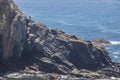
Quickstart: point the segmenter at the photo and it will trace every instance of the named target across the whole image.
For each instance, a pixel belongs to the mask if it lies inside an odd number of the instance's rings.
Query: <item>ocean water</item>
[[[69,34],[74,34],[81,38],[85,39],[90,40],[97,38],[101,38],[101,37],[111,41],[112,44],[110,45],[106,45],[106,48],[109,52],[110,56],[114,62],[120,62],[120,0],[14,0],[18,7],[28,16],[26,17],[31,16],[32,18],[33,19],[41,22],[52,28],[55,28],[60,29],[64,31]]]

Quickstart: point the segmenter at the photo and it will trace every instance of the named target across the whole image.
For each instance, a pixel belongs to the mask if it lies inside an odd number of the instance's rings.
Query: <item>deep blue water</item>
[[[93,40],[92,39],[101,37],[111,41],[114,42],[112,45],[106,45],[107,50],[108,50],[113,61],[115,61],[120,62],[120,22],[120,0],[14,0],[21,10],[28,16],[32,16],[33,19],[41,22],[52,28],[57,28],[62,30],[70,34],[74,34],[81,38],[89,40]],[[116,41],[118,42],[115,42]]]

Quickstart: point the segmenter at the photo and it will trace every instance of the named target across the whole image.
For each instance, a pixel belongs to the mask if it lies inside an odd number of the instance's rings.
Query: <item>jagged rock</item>
[[[99,44],[103,44],[101,43],[106,44],[110,44],[110,41],[106,40],[103,38],[97,38],[91,41],[95,42]]]
[[[62,74],[69,74],[75,69],[81,70],[82,69],[90,70],[95,72],[108,66],[112,66],[113,64],[108,54],[108,53],[103,46],[99,44],[95,44],[90,41],[88,41],[78,38],[77,37],[73,35],[69,35],[64,32],[60,30],[55,29],[51,29],[47,27],[43,24],[38,22],[32,21],[31,19],[27,19],[24,15],[17,7],[12,0],[5,0],[1,3],[0,3],[3,9],[0,8],[0,21],[1,25],[0,32],[0,43],[1,47],[0,56],[0,66],[4,68],[4,70],[12,70],[12,71],[17,70],[25,69],[27,65],[29,71],[30,68],[31,70],[31,66],[33,66],[35,70],[39,70],[44,72],[48,72],[53,73],[51,72]],[[89,75],[93,78],[97,78],[95,77],[100,75],[96,73],[97,74],[91,75]],[[83,73],[81,72],[78,74],[80,75]],[[88,75],[83,76],[87,78]],[[91,73],[89,70],[87,73]],[[1,67],[0,70],[3,70]],[[108,75],[106,76],[110,76],[112,75]],[[105,75],[107,74],[102,74]]]
[[[48,80],[61,80],[61,76],[57,75],[59,74],[51,73],[53,74],[48,74],[47,77]]]
[[[78,77],[93,78],[92,79],[96,78],[96,79],[109,78],[107,76],[97,73],[98,72],[94,72],[87,70],[74,70],[73,69],[72,74]]]
[[[114,63],[114,65],[104,68],[98,71],[98,73],[100,73],[101,75],[101,73],[105,75],[113,77],[113,76],[116,77],[120,77],[120,63]]]

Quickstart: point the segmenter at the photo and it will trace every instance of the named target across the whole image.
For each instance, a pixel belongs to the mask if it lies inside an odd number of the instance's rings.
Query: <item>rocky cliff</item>
[[[1,59],[0,60],[2,66],[2,64],[6,64],[6,62],[5,61],[12,57],[17,58],[19,58],[21,54],[23,49],[24,43],[26,36],[25,16],[21,13],[23,12],[20,12],[16,6],[16,5],[13,4],[13,1],[9,0],[1,0],[0,5],[0,46],[1,44],[0,55]]]
[[[108,75],[109,71],[107,71],[103,70],[110,66],[109,70],[113,69],[111,68],[115,63],[112,62],[108,54],[108,53],[102,45],[89,41],[88,41],[78,38],[74,35],[69,35],[62,31],[61,30],[51,29],[47,27],[43,24],[32,20],[25,17],[23,13],[17,7],[12,0],[1,0],[0,3],[0,64],[1,68],[0,69],[1,71],[8,70],[16,71],[17,70],[23,70],[27,67],[32,70],[43,71],[43,72],[52,73],[66,74],[70,74],[78,76],[91,77],[108,77],[113,76],[117,77],[120,76],[119,69],[114,66],[116,74],[112,75]],[[92,71],[94,74],[90,76],[90,75],[86,74]],[[76,72],[77,69],[77,74]],[[84,70],[86,71],[81,71]]]

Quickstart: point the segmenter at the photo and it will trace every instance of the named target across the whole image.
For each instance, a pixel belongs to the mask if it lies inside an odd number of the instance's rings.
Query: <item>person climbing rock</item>
[[[28,27],[30,25],[28,25],[31,20],[31,16],[28,17],[30,18],[26,18],[26,26]]]

